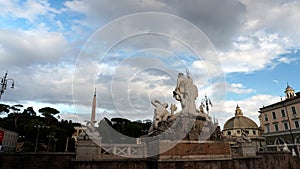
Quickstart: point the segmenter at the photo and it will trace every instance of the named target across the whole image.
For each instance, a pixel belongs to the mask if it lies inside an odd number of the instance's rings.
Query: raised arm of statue
[[[160,101],[156,100],[152,101],[151,100],[151,104],[155,107],[157,108],[158,107],[162,105]]]

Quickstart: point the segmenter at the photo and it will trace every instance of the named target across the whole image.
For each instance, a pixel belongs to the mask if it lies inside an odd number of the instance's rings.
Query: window
[[[286,115],[284,109],[281,109],[281,111],[282,117],[286,117]]]
[[[296,109],[294,106],[292,107],[291,107],[293,115],[297,114]]]
[[[267,114],[264,114],[264,117],[265,121],[268,121],[268,117]]]
[[[274,112],[272,112],[273,119],[276,119],[276,113]]]
[[[277,145],[281,145],[285,143],[284,139],[280,138],[276,138],[274,142],[276,146]]]
[[[265,133],[269,133],[270,131],[269,125],[266,125],[265,128]]]
[[[295,139],[295,144],[300,144],[300,137],[298,135]]]
[[[288,123],[286,122],[284,122],[284,126],[285,130],[288,130],[289,128]]]
[[[231,131],[228,131],[227,134],[229,137],[231,135]]]
[[[295,128],[299,128],[299,121],[297,119],[295,122],[294,120]]]
[[[256,135],[256,131],[254,129],[253,131],[253,135]]]
[[[240,130],[237,130],[237,134],[240,134]]]
[[[278,124],[277,122],[275,125],[274,123],[274,127],[275,131],[279,131]]]

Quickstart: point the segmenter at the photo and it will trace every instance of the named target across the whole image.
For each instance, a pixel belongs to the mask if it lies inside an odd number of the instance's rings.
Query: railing
[[[86,160],[97,159],[111,159],[127,157],[132,158],[142,158],[146,157],[146,149],[144,144],[104,144],[106,143],[96,144],[91,141],[78,141],[77,144],[77,148],[76,152],[77,154],[76,159]]]
[[[101,147],[101,155],[114,155],[128,157],[142,158],[145,157],[145,146],[142,144],[101,144],[100,149]]]

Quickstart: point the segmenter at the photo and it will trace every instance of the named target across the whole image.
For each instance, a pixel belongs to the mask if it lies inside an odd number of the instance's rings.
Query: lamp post
[[[205,93],[205,97],[206,98],[202,99],[201,104],[201,106],[205,107],[207,112],[208,115],[209,113],[210,108],[208,107],[212,107],[212,105],[211,101],[207,96]]]
[[[65,152],[69,152],[68,151],[69,137],[68,139],[67,137],[66,143]]]
[[[14,80],[10,78],[7,78],[7,73],[8,75],[7,71],[5,74],[1,79],[1,84],[0,82],[1,87],[0,92],[0,100],[1,98],[1,97],[4,93],[5,89],[6,91],[7,86],[7,82],[10,81],[12,82],[12,84],[11,88],[14,88]]]

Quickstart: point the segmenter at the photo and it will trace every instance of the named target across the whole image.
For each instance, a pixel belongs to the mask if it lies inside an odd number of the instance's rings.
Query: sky
[[[244,0],[170,0],[86,0],[58,1],[52,0],[0,0],[0,74],[2,78],[7,71],[8,77],[15,81],[15,89],[6,89],[0,103],[12,105],[21,103],[24,107],[33,106],[36,111],[40,108],[48,106],[59,109],[61,118],[81,122],[90,119],[91,106],[95,87],[97,95],[97,120],[107,117],[122,117],[134,120],[153,119],[153,108],[150,102],[156,99],[169,104],[176,104],[180,111],[180,104],[171,96],[176,84],[176,79],[179,72],[190,74],[199,90],[196,106],[200,105],[207,94],[214,106],[210,108],[210,115],[216,119],[222,127],[225,121],[234,116],[236,104],[240,106],[245,116],[249,117],[259,125],[258,114],[259,108],[279,101],[285,96],[284,91],[288,83],[296,92],[300,90],[300,79],[298,78],[300,53],[300,0],[262,0],[258,1]]]

